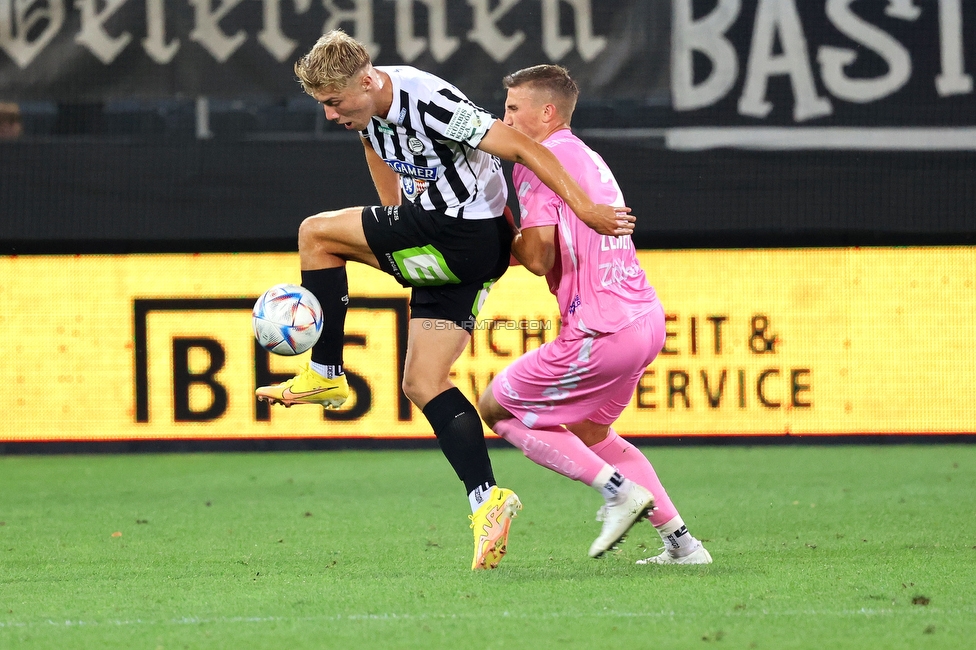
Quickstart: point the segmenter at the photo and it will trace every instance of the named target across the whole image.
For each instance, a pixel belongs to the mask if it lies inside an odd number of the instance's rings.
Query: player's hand
[[[635,227],[636,217],[630,214],[630,207],[625,207],[602,205],[596,205],[585,215],[578,215],[588,226],[600,234],[612,236],[623,236],[632,234]]]

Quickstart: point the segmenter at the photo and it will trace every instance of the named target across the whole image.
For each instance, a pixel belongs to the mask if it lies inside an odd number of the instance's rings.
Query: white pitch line
[[[132,626],[139,625],[155,626],[283,622],[351,621],[414,621],[482,618],[481,613],[459,614],[422,614],[380,613],[376,614],[344,614],[302,617],[280,616],[258,617],[185,617],[162,620],[139,619],[94,621],[74,620],[0,621],[0,628],[24,628],[45,626],[64,627]],[[933,607],[915,607],[908,609],[880,609],[864,608],[845,610],[739,610],[720,614],[726,618],[795,617],[881,617],[911,614],[976,615],[976,608],[946,610]],[[582,612],[554,612],[542,615],[504,612],[505,617],[528,620],[534,619],[587,618],[655,618],[659,619],[700,618],[698,612],[680,613],[673,610],[646,612],[625,612],[605,610]]]
[[[976,151],[976,127],[921,128],[881,127],[873,128],[849,127],[683,127],[665,130],[664,136],[667,148],[678,151],[698,151],[720,148],[760,150],[855,150],[878,151]]]

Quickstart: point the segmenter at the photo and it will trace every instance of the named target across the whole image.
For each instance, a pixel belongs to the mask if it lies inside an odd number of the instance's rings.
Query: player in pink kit
[[[597,558],[621,540],[635,523],[646,516],[657,529],[666,547],[661,554],[642,560],[638,564],[707,564],[713,560],[702,544],[690,534],[648,460],[641,451],[617,435],[611,426],[629,403],[640,377],[665,345],[665,314],[637,259],[630,236],[602,236],[581,222],[563,201],[526,168],[517,164],[512,174],[521,209],[521,230],[517,232],[511,250],[517,260],[536,275],[545,275],[559,305],[562,325],[557,338],[526,354],[497,375],[479,401],[479,412],[490,427],[534,462],[599,490],[607,500],[599,514],[604,526],[588,553]],[[579,90],[564,67],[541,65],[521,70],[507,77],[505,122],[548,148],[595,203],[625,206],[621,191],[605,162],[572,133],[569,127]]]

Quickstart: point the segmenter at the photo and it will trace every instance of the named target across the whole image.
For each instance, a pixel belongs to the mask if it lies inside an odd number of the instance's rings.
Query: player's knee
[[[417,392],[416,382],[409,376],[405,375],[401,383],[401,388],[404,394],[412,403],[417,404],[417,399],[415,399]]]
[[[298,237],[299,241],[299,247],[307,249],[318,246],[327,246],[328,242],[336,240],[343,221],[341,218],[346,211],[340,210],[338,211],[324,212],[305,218],[299,227]]]
[[[489,385],[480,396],[478,401],[477,408],[479,414],[489,428],[493,428],[496,423],[500,419],[496,413],[494,408],[497,403],[494,398]]]
[[[609,426],[587,421],[568,426],[571,432],[575,434],[587,447],[591,447],[605,440],[609,432]]]
[[[412,373],[407,373],[404,376],[401,386],[404,394],[412,403],[421,408],[438,394],[437,387],[430,382],[419,375]]]
[[[317,245],[321,238],[319,220],[322,218],[318,215],[305,218],[300,225],[298,233],[299,248],[303,250],[307,250]]]

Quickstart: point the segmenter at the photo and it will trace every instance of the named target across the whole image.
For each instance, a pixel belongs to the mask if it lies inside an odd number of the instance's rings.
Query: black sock
[[[433,429],[442,451],[464,484],[468,495],[478,487],[484,488],[496,485],[486,444],[481,420],[475,408],[459,389],[454,387],[436,396],[424,407],[423,412]]]
[[[305,270],[301,272],[303,286],[314,294],[322,306],[324,321],[322,331],[319,339],[312,349],[311,360],[316,363],[336,367],[341,372],[343,357],[344,326],[348,305],[348,284],[345,266],[314,270]]]

